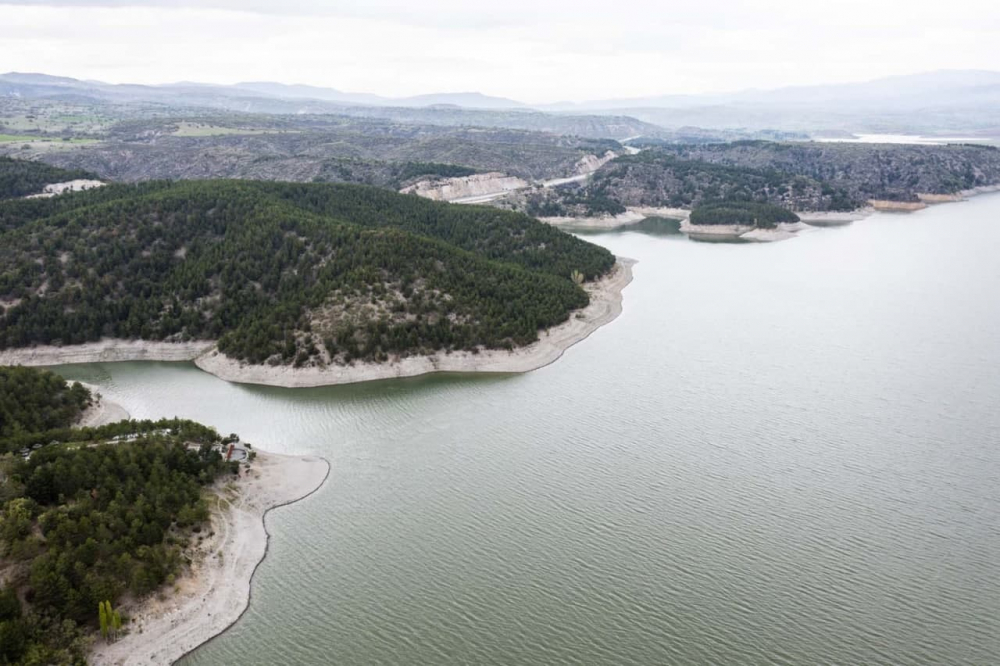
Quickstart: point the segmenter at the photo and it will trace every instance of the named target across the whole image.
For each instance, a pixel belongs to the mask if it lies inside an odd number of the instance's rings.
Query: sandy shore
[[[584,339],[599,328],[615,319],[622,312],[622,291],[631,281],[633,260],[620,258],[612,272],[600,280],[584,285],[590,296],[590,305],[573,313],[567,321],[540,334],[540,339],[531,345],[510,351],[489,350],[478,353],[462,352],[410,357],[387,363],[356,363],[350,366],[332,366],[325,368],[295,368],[288,366],[246,365],[213,351],[194,360],[198,367],[227,381],[288,387],[311,387],[415,376],[437,372],[523,373],[540,368],[557,360],[568,348]]]
[[[922,201],[914,202],[910,202],[887,200],[869,200],[869,204],[875,211],[892,212],[911,212],[927,208],[928,204]]]
[[[97,342],[63,347],[47,346],[0,351],[0,365],[46,366],[63,364],[132,361],[194,361],[198,367],[227,381],[287,387],[310,387],[414,376],[436,372],[470,372],[519,373],[534,370],[554,362],[570,347],[584,339],[600,327],[614,320],[622,311],[622,291],[631,281],[633,260],[620,258],[610,273],[601,279],[584,285],[590,297],[590,305],[572,313],[566,322],[540,333],[540,339],[534,344],[511,351],[493,350],[409,357],[386,363],[356,363],[350,366],[295,368],[288,366],[249,365],[232,359],[218,352],[213,341],[172,343],[107,339]]]
[[[585,217],[543,217],[538,220],[560,228],[587,230],[604,230],[608,231],[639,222],[650,217],[659,217],[686,220],[690,214],[690,210],[666,207],[633,207],[627,209],[625,213],[612,216],[608,215]]]
[[[688,222],[691,210],[675,208],[638,207],[628,208],[626,212],[615,216],[605,215],[586,217],[544,217],[538,219],[551,225],[570,230],[608,231],[639,222],[649,217],[664,217],[682,220],[681,232],[707,237],[728,238],[765,242],[784,240],[795,237],[798,232],[808,229],[805,225],[817,227],[839,226],[866,219],[876,212],[912,212],[926,208],[930,205],[962,201],[972,196],[1000,191],[1000,184],[964,190],[956,194],[918,194],[919,202],[903,202],[883,200],[871,200],[865,207],[852,211],[795,211],[804,225],[781,225],[775,230],[761,230],[750,226],[732,225],[692,225]]]
[[[221,633],[237,621],[250,603],[251,578],[267,552],[268,537],[265,516],[271,509],[298,501],[316,491],[329,475],[330,466],[326,460],[316,457],[296,457],[258,452],[257,458],[238,480],[223,480],[213,491],[218,498],[218,509],[213,512],[211,530],[203,530],[202,534],[215,533],[198,544],[191,568],[176,581],[173,588],[138,602],[120,604],[120,609],[132,619],[128,634],[113,644],[96,641],[89,656],[89,662],[96,665],[169,664]]]
[[[807,225],[801,222],[793,223],[780,223],[773,229],[764,229],[755,227],[751,225],[692,225],[687,219],[681,222],[680,231],[693,237],[740,240],[759,242],[774,242],[794,238],[796,234],[807,229]]]
[[[68,192],[79,191],[105,186],[104,182],[98,180],[86,179],[78,179],[76,180],[45,185],[41,193],[26,196],[25,198],[47,198],[59,195]]]
[[[9,349],[0,351],[0,365],[48,366],[66,364],[130,361],[191,361],[215,347],[214,341],[198,341],[183,343],[173,343],[136,340],[104,339],[97,342],[66,346],[39,346],[21,349]]]
[[[95,427],[129,419],[130,415],[122,406],[105,398],[96,386],[82,382],[79,383],[89,389],[95,401],[81,415],[75,425],[79,427]]]
[[[865,219],[874,213],[875,209],[868,207],[852,211],[812,211],[796,212],[802,222],[811,226],[839,226],[848,224]]]

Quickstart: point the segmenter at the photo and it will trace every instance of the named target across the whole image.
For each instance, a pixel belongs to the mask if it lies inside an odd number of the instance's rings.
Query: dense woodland
[[[0,275],[0,347],[81,343],[107,336],[156,340],[217,339],[225,354],[253,362],[312,364],[366,360],[384,361],[391,356],[446,350],[514,347],[535,341],[539,330],[560,323],[589,299],[571,277],[576,270],[591,280],[607,272],[615,262],[612,253],[522,215],[483,207],[459,207],[363,186],[228,181],[122,184],[48,199],[11,201],[0,205],[0,260],[7,269]]]
[[[0,366],[0,439],[13,437],[20,434],[69,427],[92,401],[88,390],[77,382],[70,386],[56,374],[20,367]]]
[[[220,475],[234,472],[236,464],[222,461],[220,436],[212,429],[184,420],[126,421],[97,428],[69,429],[64,422],[45,423],[46,430],[24,430],[0,437],[0,471],[0,633],[0,664],[83,664],[88,641],[98,628],[100,602],[117,603],[124,593],[140,597],[171,581],[185,564],[184,549],[208,517],[208,508],[201,490]],[[66,395],[81,391],[47,371],[17,368],[17,377],[26,390],[10,407],[11,394],[4,393],[5,413],[24,414],[39,404],[60,404]],[[14,452],[33,442],[39,445],[27,459]]]
[[[63,169],[40,162],[21,160],[0,156],[0,199],[21,197],[41,192],[45,185],[79,179],[92,179],[97,177],[86,171],[78,169]]]
[[[700,225],[749,225],[766,229],[774,228],[780,223],[793,223],[798,222],[800,218],[794,213],[782,207],[754,202],[738,201],[721,201],[708,203],[697,207],[691,212],[690,219],[691,224]]]

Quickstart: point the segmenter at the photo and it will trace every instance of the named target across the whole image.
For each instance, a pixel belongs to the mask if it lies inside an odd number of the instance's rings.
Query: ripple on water
[[[620,318],[568,352],[559,362],[526,376],[470,378],[441,377],[302,391],[232,386],[183,365],[125,364],[65,368],[65,372],[100,385],[139,418],[170,412],[202,420],[279,451],[322,453],[334,463],[327,485],[308,501],[270,514],[271,552],[254,581],[254,602],[241,622],[182,663],[501,664],[802,663],[983,664],[1000,662],[1000,460],[1000,302],[975,285],[1000,285],[1000,266],[989,248],[1000,246],[1000,195],[908,216],[879,215],[846,228],[815,232],[775,246],[710,246],[628,233],[596,238],[620,254],[640,259]],[[960,223],[963,235],[940,231]]]

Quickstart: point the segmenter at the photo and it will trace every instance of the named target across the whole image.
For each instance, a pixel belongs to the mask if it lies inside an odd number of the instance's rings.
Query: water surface
[[[846,227],[812,230],[791,241],[773,244],[718,245],[689,242],[678,236],[627,232],[588,237],[638,261],[622,315],[545,369],[519,376],[424,378],[327,389],[289,390],[227,384],[184,364],[113,364],[63,367],[65,375],[94,382],[137,417],[180,416],[201,420],[275,451],[322,454],[333,462],[325,488],[305,501],[270,514],[271,552],[254,580],[252,605],[237,626],[182,661],[187,666],[234,664],[708,664],[987,664],[1000,662],[1000,220],[1000,195],[903,215],[881,214]]]

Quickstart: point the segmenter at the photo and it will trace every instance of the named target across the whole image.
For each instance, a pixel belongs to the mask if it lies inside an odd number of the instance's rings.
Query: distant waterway
[[[333,463],[328,483],[308,500],[270,514],[271,551],[254,578],[252,606],[232,629],[183,660],[185,666],[240,664],[1000,664],[1000,194],[907,214],[878,214],[849,226],[812,230],[781,243],[731,245],[690,242],[664,224],[586,237],[638,261],[621,316],[545,368],[522,376],[442,376],[322,389],[292,390],[227,384],[186,364],[130,363],[62,367],[64,375],[94,383],[136,417],[182,416],[205,422],[278,452],[322,454]]]

